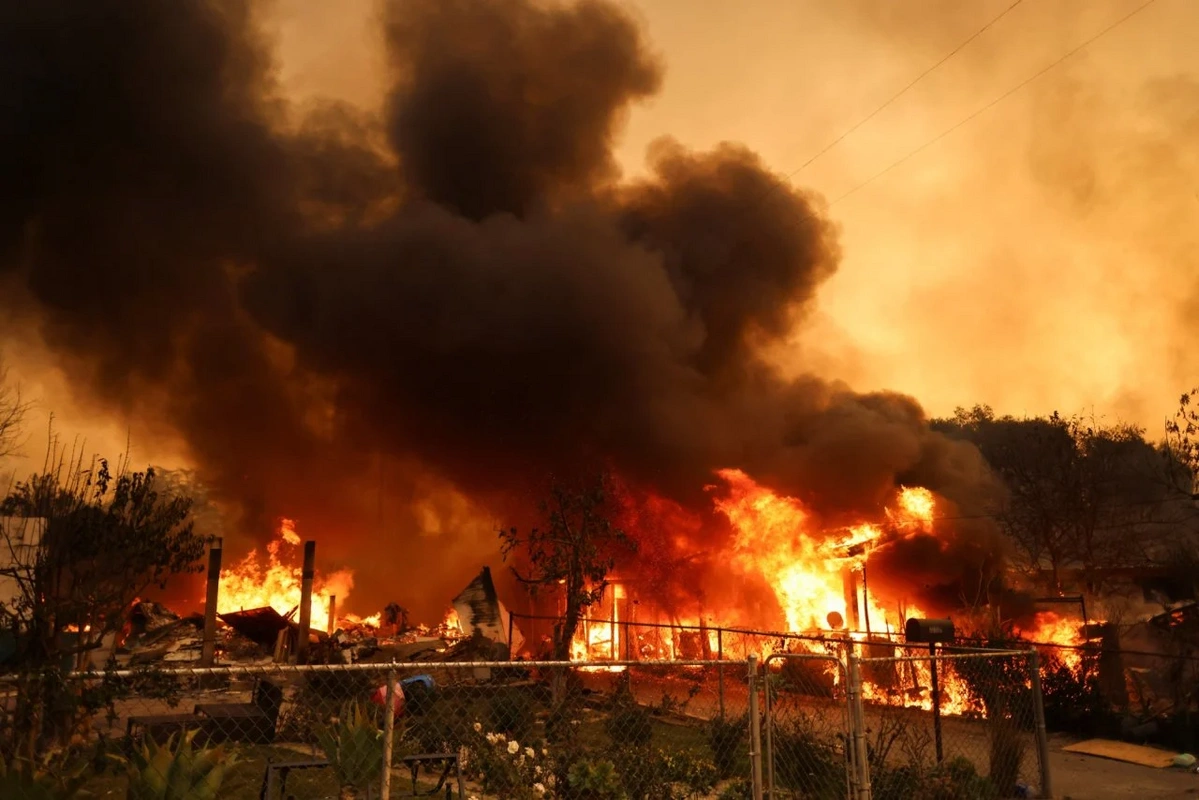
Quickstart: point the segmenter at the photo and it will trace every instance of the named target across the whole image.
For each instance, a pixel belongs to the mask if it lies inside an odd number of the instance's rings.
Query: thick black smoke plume
[[[381,6],[393,84],[382,118],[331,105],[301,118],[277,94],[271,56],[249,0],[47,0],[4,4],[0,14],[0,253],[5,302],[35,304],[44,335],[81,391],[115,407],[155,415],[185,437],[207,483],[240,510],[243,530],[262,537],[274,516],[293,516],[343,558],[373,541],[376,457],[387,455],[397,502],[432,474],[499,511],[530,506],[522,491],[544,474],[594,462],[612,465],[627,482],[695,506],[716,467],[739,467],[830,515],[877,510],[899,481],[926,485],[966,508],[990,485],[975,451],[932,433],[915,401],[887,393],[860,395],[816,379],[783,380],[755,354],[798,324],[838,262],[837,234],[817,199],[784,184],[744,147],[728,144],[697,153],[664,139],[649,154],[649,178],[622,182],[610,148],[630,105],[657,90],[663,71],[629,16],[605,0],[557,6],[526,0],[393,0]],[[431,547],[413,514],[388,544],[412,548],[387,569],[417,583],[443,579],[420,555]],[[438,606],[463,570],[431,595]],[[384,601],[392,586],[366,595]]]

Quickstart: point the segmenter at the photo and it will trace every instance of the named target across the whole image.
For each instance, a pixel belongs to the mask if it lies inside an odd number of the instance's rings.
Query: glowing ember
[[[270,606],[283,615],[287,615],[299,606],[301,595],[301,559],[295,550],[302,542],[291,519],[283,519],[280,525],[278,538],[267,545],[267,561],[263,564],[257,551],[252,551],[239,564],[222,572],[219,587],[218,612],[225,613]],[[314,581],[311,608],[311,625],[314,630],[325,631],[328,625],[329,598],[336,595],[339,605],[343,605],[354,585],[352,570],[343,569],[326,576],[317,575]]]

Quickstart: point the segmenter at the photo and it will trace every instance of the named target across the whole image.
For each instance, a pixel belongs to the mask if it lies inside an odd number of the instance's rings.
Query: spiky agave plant
[[[354,700],[343,707],[336,724],[319,728],[316,733],[319,745],[332,766],[341,787],[340,796],[343,800],[353,800],[381,778],[383,767],[383,733],[368,713]]]
[[[0,798],[16,798],[32,800],[68,800],[78,795],[86,778],[82,775],[83,767],[67,773],[50,768],[52,756],[47,755],[40,764],[14,757],[10,762],[0,757]]]
[[[180,738],[176,747],[176,736],[172,735],[165,745],[159,745],[148,738],[129,758],[113,757],[125,766],[128,777],[127,800],[215,800],[220,796],[222,786],[229,772],[238,762],[236,754],[226,751],[222,746],[194,748],[193,741],[197,732],[192,730]]]

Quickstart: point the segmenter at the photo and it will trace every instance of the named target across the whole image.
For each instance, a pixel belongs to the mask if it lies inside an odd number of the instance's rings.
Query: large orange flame
[[[267,545],[267,560],[263,564],[258,551],[252,551],[237,565],[222,572],[219,587],[218,611],[226,613],[269,606],[285,616],[299,606],[301,599],[301,567],[297,551],[301,541],[293,520],[283,519],[279,527],[278,538]],[[318,574],[314,581],[311,608],[311,625],[314,630],[324,631],[328,628],[330,598],[335,596],[339,607],[343,607],[354,585],[353,571],[342,569],[325,576]]]

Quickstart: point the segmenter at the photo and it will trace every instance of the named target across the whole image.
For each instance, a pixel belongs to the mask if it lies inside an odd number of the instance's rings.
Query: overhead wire
[[[1024,0],[1016,0],[1014,2],[935,63],[922,72],[882,104],[865,116],[793,171],[786,174],[785,179],[789,179],[802,171],[893,104],[897,100],[913,88],[926,77],[950,60],[962,50],[1015,9]]]
[[[746,214],[759,207],[770,198],[792,178],[797,175],[873,119],[932,73],[948,62],[1017,7],[1025,0],[1015,0],[1011,4],[947,53],[936,62],[919,74],[881,104],[867,114],[795,169],[772,181],[760,195],[741,208],[738,215]]]
[[[908,153],[869,178],[838,197],[828,205],[832,207],[869,185],[970,122],[993,107],[1015,94],[1095,42],[1122,25],[1154,4],[1157,0],[1147,0],[1139,6],[1078,45],[1039,71],[994,99],[934,137]]]

